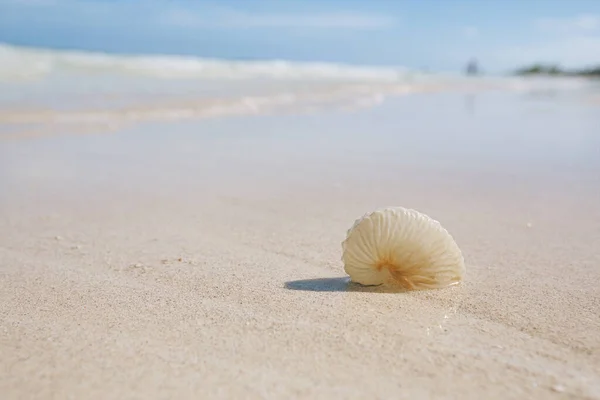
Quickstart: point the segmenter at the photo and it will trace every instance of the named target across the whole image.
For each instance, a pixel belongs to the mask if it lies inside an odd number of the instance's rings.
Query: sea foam
[[[216,79],[250,79],[263,78],[293,80],[373,81],[384,82],[394,82],[415,77],[415,72],[405,68],[355,66],[331,63],[295,62],[281,60],[261,61],[234,61],[186,56],[166,55],[120,55],[97,52],[90,52],[23,47],[0,44],[0,80],[34,79],[65,70],[81,73],[96,73],[101,72],[114,74],[141,75],[165,79],[186,79],[193,78]]]

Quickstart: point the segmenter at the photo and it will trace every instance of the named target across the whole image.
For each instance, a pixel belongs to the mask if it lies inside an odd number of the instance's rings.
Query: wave
[[[327,106],[334,108],[357,108],[368,107],[382,102],[386,95],[399,95],[414,92],[408,85],[392,85],[375,92],[372,86],[359,86],[335,88],[324,88],[303,93],[299,92],[283,92],[266,95],[245,96],[220,99],[212,98],[163,102],[156,104],[141,102],[124,107],[110,108],[105,107],[63,110],[55,109],[23,108],[0,110],[0,125],[63,124],[121,124],[145,121],[163,121],[231,115],[249,115],[276,112],[301,112],[317,110]]]
[[[387,81],[396,82],[415,78],[420,74],[405,68],[358,66],[330,63],[293,62],[280,60],[266,61],[234,61],[186,56],[162,55],[122,55],[83,51],[60,50],[17,46],[0,43],[0,79],[7,80],[38,79],[54,73],[67,71],[86,74],[101,72],[112,74],[132,74],[164,79],[198,78],[203,79],[254,79],[258,78],[273,79],[298,80],[372,81]]]

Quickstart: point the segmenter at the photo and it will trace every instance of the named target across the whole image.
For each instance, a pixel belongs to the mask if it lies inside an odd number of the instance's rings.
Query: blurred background
[[[317,61],[369,65],[388,65],[436,71],[460,71],[468,59],[476,56],[490,73],[508,72],[516,68],[533,63],[558,64],[566,68],[581,68],[597,64],[600,51],[600,2],[592,0],[531,0],[524,2],[457,0],[449,1],[325,0],[321,1],[275,0],[168,1],[52,0],[1,0],[0,5],[0,40],[7,44],[125,54],[136,53],[183,55],[240,60],[281,59],[296,61]]]
[[[589,0],[533,0],[522,2],[458,0],[448,1],[329,0],[321,1],[231,0],[212,1],[0,0],[0,133],[19,136],[69,129],[111,130],[131,122],[316,109],[324,106],[363,107],[381,103],[388,96],[424,91],[505,89],[537,94],[577,92],[587,104],[598,104],[598,82],[591,79],[600,75],[600,2]]]

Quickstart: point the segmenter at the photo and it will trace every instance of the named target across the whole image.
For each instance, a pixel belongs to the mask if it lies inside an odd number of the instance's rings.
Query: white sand
[[[600,398],[600,199],[598,117],[560,105],[524,102],[493,95],[478,97],[470,114],[459,97],[426,95],[406,98],[363,113],[214,120],[182,125],[154,125],[116,134],[54,137],[0,143],[0,391],[3,399],[264,398],[416,398],[505,399]],[[462,286],[436,291],[388,294],[347,284],[339,256],[346,229],[365,212],[384,205],[412,206],[440,220],[453,234],[465,254],[468,275]]]

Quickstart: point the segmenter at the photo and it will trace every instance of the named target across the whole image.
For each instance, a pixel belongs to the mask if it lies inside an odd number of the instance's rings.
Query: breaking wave
[[[233,61],[186,56],[162,55],[121,55],[93,52],[57,50],[14,46],[0,43],[0,80],[39,79],[58,72],[66,71],[87,74],[100,72],[112,74],[130,74],[166,79],[196,78],[207,79],[254,79],[259,78],[295,80],[372,81],[397,81],[414,78],[417,74],[409,69],[401,68],[355,66],[331,63],[323,63],[293,62],[277,60],[271,61]]]

